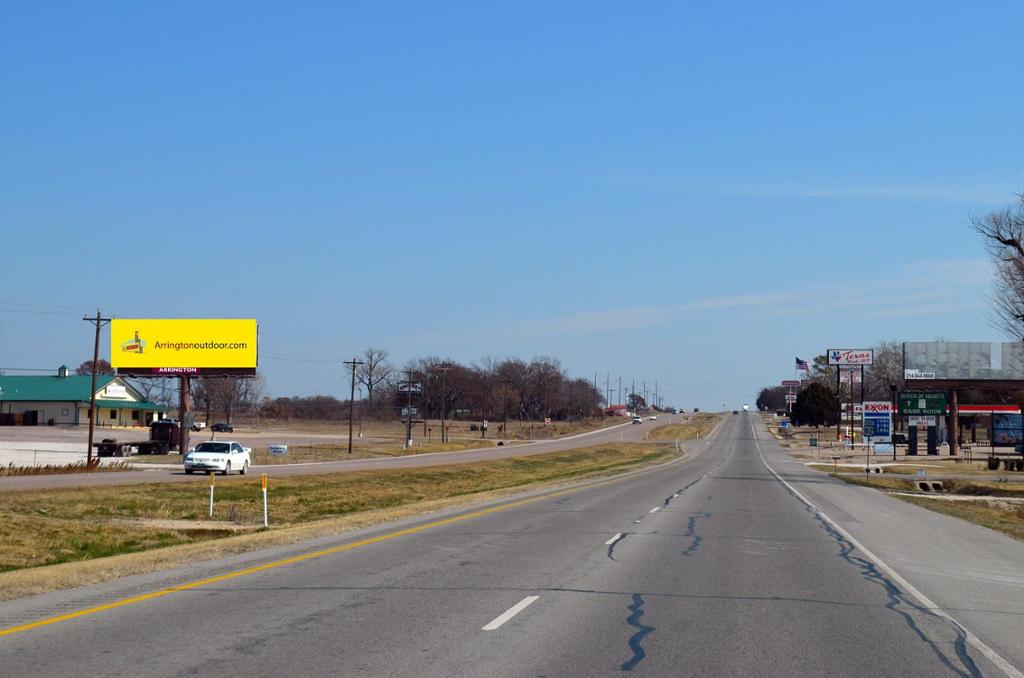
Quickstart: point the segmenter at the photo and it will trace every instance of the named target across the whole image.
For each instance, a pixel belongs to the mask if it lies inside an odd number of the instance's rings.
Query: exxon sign
[[[829,349],[827,353],[829,365],[871,365],[873,361],[873,349]]]

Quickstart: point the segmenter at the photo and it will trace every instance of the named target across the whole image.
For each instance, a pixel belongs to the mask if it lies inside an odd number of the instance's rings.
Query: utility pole
[[[440,370],[442,375],[441,382],[441,435],[442,443],[447,443],[447,435],[445,423],[445,412],[446,408],[445,395],[445,380],[447,371],[452,368],[449,363],[445,362],[440,365],[438,369]]]
[[[110,322],[111,318],[103,318],[98,309],[95,317],[83,317],[83,320],[95,324],[95,330],[94,349],[91,374],[90,410],[88,440],[87,457],[87,466],[91,466],[92,462],[93,446],[96,417],[96,389],[98,354],[101,328]]]
[[[360,361],[354,357],[351,361],[344,361],[343,364],[351,366],[351,379],[349,423],[348,450],[348,454],[352,454],[353,444],[353,431],[354,407],[356,372],[357,366],[365,364],[364,361]]]
[[[622,390],[621,375],[618,378],[618,387],[617,404],[622,404]]]
[[[610,397],[610,374],[606,372],[606,408],[611,406]]]
[[[412,443],[412,395],[413,388],[412,384],[413,372],[410,368],[406,370],[407,377],[406,384],[407,396],[406,419],[406,434],[403,448],[408,449]],[[427,419],[424,412],[424,420]]]

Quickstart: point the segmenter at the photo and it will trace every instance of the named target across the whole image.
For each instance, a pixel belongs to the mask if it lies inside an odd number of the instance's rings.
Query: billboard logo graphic
[[[120,346],[122,352],[143,354],[147,342],[139,337],[139,333],[137,329],[134,333],[134,338],[126,342],[122,342]]]
[[[830,349],[827,351],[828,365],[871,365],[873,361],[873,349]]]

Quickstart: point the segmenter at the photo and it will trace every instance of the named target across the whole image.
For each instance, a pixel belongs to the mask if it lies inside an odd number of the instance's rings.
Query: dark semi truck
[[[94,443],[99,457],[127,457],[133,454],[168,454],[171,450],[179,450],[180,429],[178,422],[171,420],[154,421],[150,427],[149,440],[139,441],[121,441],[111,438],[107,438],[98,443]]]

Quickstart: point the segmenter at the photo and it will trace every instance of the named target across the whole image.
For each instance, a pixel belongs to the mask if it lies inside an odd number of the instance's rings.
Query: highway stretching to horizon
[[[683,459],[626,475],[570,485],[317,540],[0,604],[0,662],[6,675],[82,676],[291,675],[483,676],[708,675],[738,676],[1019,675],[1024,659],[1019,622],[1024,618],[1024,544],[992,531],[910,505],[867,488],[845,484],[789,459],[754,414],[729,415],[710,440],[692,443]]]

